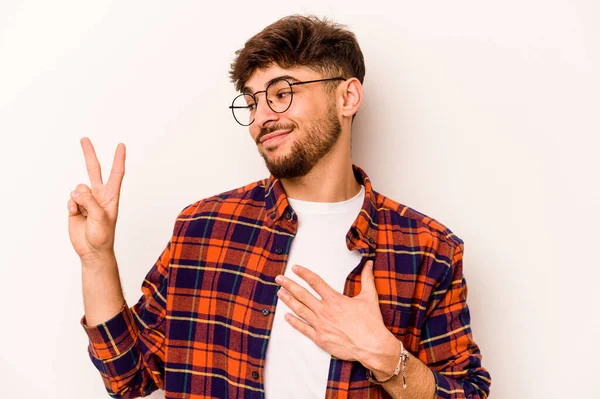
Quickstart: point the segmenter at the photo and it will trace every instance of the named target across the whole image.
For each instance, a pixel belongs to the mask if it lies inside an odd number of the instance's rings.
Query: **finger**
[[[79,214],[79,208],[77,204],[71,199],[68,200],[67,206],[70,216],[75,216]]]
[[[373,260],[368,260],[363,267],[361,274],[361,289],[360,294],[365,295],[377,295],[374,277],[373,266]]]
[[[294,265],[291,270],[305,281],[320,295],[323,300],[328,300],[332,299],[340,294],[328,285],[320,276],[306,268],[298,265]]]
[[[314,327],[317,320],[315,313],[305,305],[293,297],[287,290],[283,289],[278,289],[277,295],[297,316]]]
[[[102,208],[98,204],[92,194],[90,190],[75,190],[71,192],[71,199],[78,205],[81,212],[84,216],[90,216],[94,219],[101,220],[104,214]]]
[[[103,184],[102,179],[101,172],[101,168],[98,160],[93,146],[89,138],[83,137],[80,141],[83,151],[87,170],[90,180],[92,187],[100,186]]]
[[[316,338],[316,331],[313,327],[306,323],[301,320],[290,313],[287,313],[284,317],[287,322],[294,328],[314,342],[315,342]]]
[[[87,192],[91,192],[91,188],[88,186],[84,184],[78,184],[76,187],[75,191],[82,193]]]
[[[316,310],[321,304],[319,300],[311,293],[303,287],[298,284],[292,280],[281,275],[276,277],[276,281],[296,299],[308,307],[312,310]]]
[[[84,184],[80,184],[76,187],[75,191],[78,193],[82,193],[91,192],[91,189],[86,185]],[[78,211],[79,213],[85,217],[87,217],[88,216],[88,212],[83,205],[77,205]]]
[[[117,147],[113,161],[111,172],[108,180],[107,185],[112,187],[119,194],[125,170],[126,149],[124,143],[119,143]]]

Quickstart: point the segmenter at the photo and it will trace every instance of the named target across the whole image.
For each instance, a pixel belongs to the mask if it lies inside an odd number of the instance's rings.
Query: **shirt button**
[[[259,376],[258,372],[254,371],[252,372],[252,376],[254,379],[258,379],[259,377]]]
[[[265,316],[269,315],[270,313],[270,312],[267,308],[263,308],[261,311],[262,315]]]
[[[272,213],[269,215],[271,219],[275,219],[276,218],[276,214],[274,213]]]
[[[281,254],[283,252],[281,248],[276,248],[276,254]]]
[[[288,220],[291,220],[292,218],[292,214],[289,212],[287,212],[286,215],[285,215]]]
[[[374,239],[370,237],[369,240],[369,241],[372,245],[375,241]]]

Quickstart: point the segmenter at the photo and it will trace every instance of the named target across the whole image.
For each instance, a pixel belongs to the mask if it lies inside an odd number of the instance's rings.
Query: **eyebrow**
[[[299,79],[296,78],[290,75],[282,75],[269,80],[265,86],[265,88],[271,84],[272,82],[284,79],[293,82],[299,82]],[[255,94],[256,92],[253,93],[252,89],[248,86],[244,86],[241,91],[241,93],[246,94]]]

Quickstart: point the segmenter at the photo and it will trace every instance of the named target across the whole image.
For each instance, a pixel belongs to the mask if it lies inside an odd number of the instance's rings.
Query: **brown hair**
[[[247,41],[242,49],[236,51],[236,57],[231,65],[230,76],[237,91],[241,91],[249,78],[256,70],[265,68],[274,63],[283,68],[289,68],[295,66],[305,66],[328,77],[342,76],[346,78],[355,77],[362,83],[365,75],[364,58],[354,34],[343,25],[313,16],[292,15],[283,18],[270,25]]]

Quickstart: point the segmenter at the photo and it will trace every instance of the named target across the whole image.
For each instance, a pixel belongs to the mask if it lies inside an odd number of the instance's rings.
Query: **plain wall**
[[[70,192],[80,183],[89,184],[78,139],[86,135],[92,139],[107,177],[117,143],[126,143],[128,154],[115,244],[125,295],[130,306],[140,298],[142,281],[169,238],[175,217],[183,207],[202,198],[267,177],[267,171],[246,129],[236,125],[228,108],[235,92],[227,74],[235,52],[247,39],[278,18],[293,13],[314,13],[347,25],[356,33],[366,60],[363,104],[354,123],[353,158],[370,176],[376,190],[440,221],[465,241],[464,271],[468,283],[473,332],[493,381],[491,398],[563,398],[600,397],[600,320],[597,300],[600,260],[598,253],[599,202],[600,6],[596,1],[406,1],[202,2],[197,1],[49,2],[3,0],[0,4],[0,238],[1,254],[0,397],[15,398],[108,398],[87,353],[87,338],[79,323],[83,314],[80,262],[68,239],[66,206]]]

